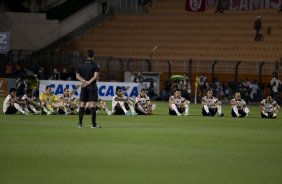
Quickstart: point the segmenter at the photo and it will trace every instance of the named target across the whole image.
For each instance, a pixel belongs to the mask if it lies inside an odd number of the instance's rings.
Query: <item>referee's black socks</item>
[[[96,107],[91,107],[90,109],[92,117],[92,126],[95,127],[96,127]]]
[[[80,107],[79,110],[79,124],[83,125],[82,124],[83,119],[85,108],[84,107]]]

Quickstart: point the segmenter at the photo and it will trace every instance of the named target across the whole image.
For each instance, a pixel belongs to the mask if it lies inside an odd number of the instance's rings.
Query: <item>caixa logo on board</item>
[[[116,87],[119,85],[101,85],[98,84],[99,89],[98,93],[99,91],[99,96],[102,97],[113,97],[115,94]],[[135,97],[138,96],[138,86],[134,86],[130,85],[126,86],[127,85],[120,85],[121,86],[125,96],[131,97]]]
[[[77,90],[77,86],[74,84],[50,84],[50,86],[55,95],[63,94],[65,88],[69,89],[71,91],[75,90],[73,91],[75,91],[74,96],[78,96],[79,95]]]

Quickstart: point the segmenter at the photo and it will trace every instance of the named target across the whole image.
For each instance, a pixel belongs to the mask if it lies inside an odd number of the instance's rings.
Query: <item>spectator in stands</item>
[[[56,69],[58,68],[53,68],[53,73],[52,73],[50,78],[48,79],[51,80],[59,80],[60,78],[60,74],[58,70]]]
[[[43,80],[45,79],[44,67],[40,66],[37,74],[38,78],[38,79]]]
[[[219,12],[219,13],[223,14],[224,13],[223,0],[218,0],[217,8],[215,12],[215,14]]]
[[[183,89],[182,92],[182,96],[187,100],[192,100],[190,99],[191,95],[191,86],[189,77],[185,74],[183,74],[183,75],[185,79],[183,81],[183,87],[182,85]]]
[[[66,68],[63,68],[63,70],[61,74],[60,75],[60,79],[63,80],[69,80],[70,76],[69,77],[69,73]]]
[[[102,0],[102,14],[106,14],[107,12],[107,0]]]
[[[257,17],[254,23],[254,29],[256,30],[255,41],[260,41],[261,40],[262,34],[260,34],[260,29],[261,31],[262,25],[261,16],[257,16]]]
[[[257,80],[254,80],[252,84],[250,86],[250,91],[251,89],[250,95],[250,99],[254,102],[256,102],[258,99],[258,95],[259,87],[257,83]]]
[[[273,73],[273,77],[270,82],[271,95],[274,100],[278,103],[280,103],[279,92],[279,85],[282,85],[281,81],[278,78],[278,74],[279,73],[275,72]]]
[[[139,71],[137,74],[137,76],[135,76],[134,81],[136,83],[142,83],[144,80],[144,76],[143,78],[142,72]]]

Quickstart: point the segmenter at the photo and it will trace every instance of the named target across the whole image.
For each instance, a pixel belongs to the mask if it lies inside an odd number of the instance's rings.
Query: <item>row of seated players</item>
[[[46,86],[45,92],[41,94],[39,98],[39,103],[33,95],[32,91],[28,90],[26,94],[21,98],[17,97],[15,88],[11,88],[8,95],[5,99],[3,105],[3,110],[4,114],[14,114],[18,112],[25,115],[34,114],[45,114],[49,115],[54,114],[77,114],[79,110],[79,102],[76,98],[72,98],[75,91],[70,92],[67,88],[65,88],[63,94],[57,95],[59,96],[54,95],[50,86]],[[152,111],[155,109],[156,105],[151,103],[150,99],[147,95],[145,89],[142,89],[137,98],[136,96],[135,102],[131,99],[124,96],[123,92],[121,87],[117,87],[116,94],[113,98],[112,103],[112,110],[110,111],[104,101],[100,99],[96,105],[97,109],[97,113],[102,110],[105,110],[108,115],[118,114],[133,115],[152,114]],[[90,109],[87,103],[85,110],[85,114],[90,114]],[[77,86],[78,89],[81,86]]]
[[[40,103],[35,102],[31,91],[28,91],[21,99],[17,99],[16,94],[16,88],[11,88],[9,94],[4,101],[3,108],[3,112],[6,114],[14,114],[19,111],[20,112],[27,115],[31,113],[39,114],[43,113],[48,115],[53,114],[77,114],[79,109],[78,100],[74,98],[71,98],[75,91],[70,92],[67,88],[64,89],[64,93],[57,96],[53,94],[50,86],[46,86],[46,91],[40,95]],[[109,110],[104,101],[100,100],[97,104],[97,112],[104,109],[108,115],[151,115],[157,106],[152,103],[146,93],[145,89],[141,90],[140,94],[136,97],[135,102],[131,99],[125,96],[121,87],[116,87],[116,94],[112,100],[112,111]],[[189,105],[190,101],[181,96],[181,90],[176,89],[173,94],[169,99],[169,115],[188,116],[189,114]],[[222,102],[213,96],[212,90],[208,90],[206,96],[203,97],[201,101],[202,107],[202,116],[215,116],[217,112],[220,117],[224,116],[221,106]],[[245,101],[241,97],[240,93],[238,91],[230,101],[232,117],[247,117],[250,111]],[[259,107],[262,118],[276,118],[280,107],[275,100],[272,99],[270,95],[261,101]],[[90,114],[89,108],[85,108],[85,114]]]

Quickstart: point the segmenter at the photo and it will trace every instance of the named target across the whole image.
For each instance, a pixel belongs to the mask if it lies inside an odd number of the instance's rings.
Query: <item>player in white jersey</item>
[[[19,111],[20,112],[23,114],[27,115],[30,113],[25,112],[22,107],[22,105],[25,105],[26,103],[25,101],[21,101],[17,99],[16,95],[16,91],[18,91],[14,88],[12,88],[9,90],[9,94],[5,99],[3,105],[3,110],[4,114],[14,114]]]
[[[109,115],[113,114],[112,113],[108,108],[106,104],[106,102],[101,99],[99,99],[97,104],[96,102],[96,114],[103,110]],[[85,108],[85,114],[89,114],[87,115],[91,114],[90,106],[88,105],[90,105],[89,102],[87,102]]]
[[[217,98],[213,97],[213,93],[211,89],[209,89],[206,94],[201,100],[202,108],[202,115],[205,116],[215,116],[216,113],[218,113],[220,117],[224,116],[224,112],[223,114],[221,104],[223,103],[219,100]]]
[[[26,101],[26,103],[23,107],[24,110],[29,113],[32,112],[36,114],[40,114],[40,111],[36,109],[38,109],[39,108],[40,110],[40,101],[39,104],[36,102],[36,97],[34,97],[31,89],[30,89],[28,90],[27,90],[26,94],[22,96],[21,100],[24,101]]]
[[[151,103],[150,98],[146,93],[146,91],[143,87],[143,89],[141,89],[140,94],[136,97],[135,102],[135,111],[140,115],[151,115],[153,110],[155,109],[156,105]]]
[[[261,117],[264,118],[274,118],[272,119],[276,118],[277,114],[278,114],[278,110],[280,107],[275,100],[273,100],[271,96],[268,96],[260,102],[259,107],[261,113]]]
[[[61,107],[59,111],[61,115],[62,114],[64,113],[66,114],[77,114],[79,110],[79,106],[78,101],[77,99],[72,97],[72,96],[75,92],[80,86],[76,86],[76,89],[71,92],[70,92],[68,88],[64,88],[64,93],[59,95],[59,100],[61,104]],[[66,113],[65,112],[66,110]]]
[[[117,88],[116,86],[116,95],[113,97],[112,102],[112,110],[111,114],[122,115],[139,115],[135,112],[134,105],[134,104],[132,100],[125,96],[124,97],[122,89],[119,85]]]
[[[241,96],[240,92],[236,92],[234,98],[230,100],[230,104],[232,109],[231,112],[232,117],[244,117],[248,116],[250,111],[248,107],[247,106],[246,102],[242,99],[241,100]]]
[[[185,98],[181,96],[181,91],[179,89],[175,89],[174,91],[174,95],[172,95],[169,99],[169,115],[179,115],[177,116],[185,115],[185,116],[189,115],[189,105],[190,101],[186,100]]]

